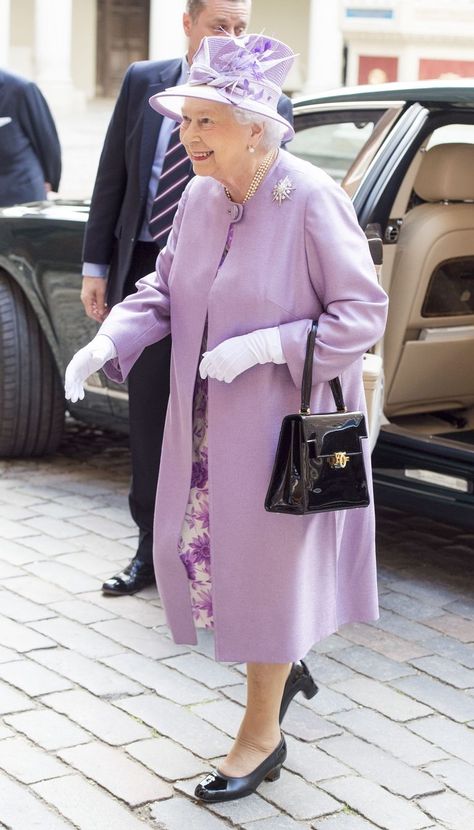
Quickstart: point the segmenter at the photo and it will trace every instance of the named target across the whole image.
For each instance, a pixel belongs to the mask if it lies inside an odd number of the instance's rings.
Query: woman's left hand
[[[260,329],[250,333],[225,340],[212,350],[204,353],[199,368],[200,375],[203,379],[207,377],[230,383],[240,374],[255,365],[270,362],[281,364],[286,363],[282,350],[280,336],[278,327]]]

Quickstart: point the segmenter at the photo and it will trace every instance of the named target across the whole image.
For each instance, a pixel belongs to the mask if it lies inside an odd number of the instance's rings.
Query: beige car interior
[[[474,143],[452,141],[448,143],[425,142],[409,168],[392,209],[392,215],[398,219],[399,236],[395,244],[384,244],[383,284],[390,294],[390,309],[384,344],[385,398],[384,413],[391,423],[421,433],[474,443]]]

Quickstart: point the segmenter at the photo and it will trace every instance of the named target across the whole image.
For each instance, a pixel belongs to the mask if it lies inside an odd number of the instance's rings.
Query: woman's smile
[[[189,149],[188,154],[193,162],[202,162],[207,160],[213,153],[213,151],[200,151],[200,152],[193,150]]]

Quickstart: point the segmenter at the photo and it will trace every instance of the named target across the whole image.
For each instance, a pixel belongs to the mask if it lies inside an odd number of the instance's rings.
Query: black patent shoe
[[[103,593],[109,595],[128,595],[133,594],[150,585],[155,584],[155,578],[153,566],[135,557],[131,561],[121,572],[112,577],[103,584],[102,589]]]
[[[209,803],[228,801],[245,797],[254,793],[262,781],[276,781],[280,776],[281,767],[286,758],[287,750],[285,739],[282,734],[280,742],[273,752],[254,770],[246,776],[240,777],[231,777],[221,773],[217,770],[210,773],[196,786],[194,795],[199,799]]]
[[[293,663],[283,691],[282,699],[280,708],[279,719],[280,725],[286,713],[288,706],[297,693],[301,691],[308,700],[317,694],[318,688],[307,666],[301,659],[298,663]]]

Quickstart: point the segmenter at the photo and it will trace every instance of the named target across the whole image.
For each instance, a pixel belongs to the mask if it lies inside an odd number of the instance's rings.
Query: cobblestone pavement
[[[211,638],[202,637],[197,648],[178,647],[170,640],[156,591],[148,588],[132,598],[104,598],[99,584],[128,561],[135,547],[135,532],[127,510],[128,454],[126,439],[70,424],[60,454],[51,459],[0,463],[0,826],[19,830],[88,830],[158,828],[165,830],[224,830],[230,826],[250,830],[411,830],[441,828],[464,830],[474,827],[474,602],[472,584],[474,535],[449,526],[383,509],[379,514],[381,617],[374,625],[351,624],[314,648],[307,660],[322,689],[313,701],[294,701],[284,722],[289,752],[280,782],[262,784],[257,796],[210,809],[196,803],[191,796],[196,781],[227,749],[241,717],[244,692],[243,666],[214,663]]]

